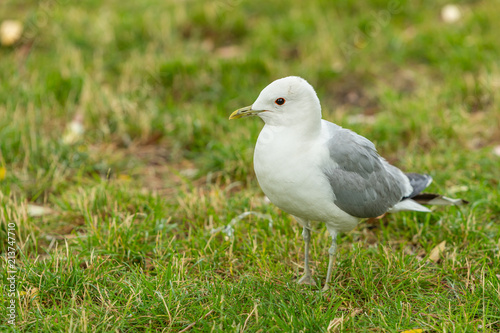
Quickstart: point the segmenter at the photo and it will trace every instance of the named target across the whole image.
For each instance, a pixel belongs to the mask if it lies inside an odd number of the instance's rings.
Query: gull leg
[[[309,256],[310,236],[309,221],[303,221],[305,222],[305,226],[303,228],[303,233],[302,233],[305,244],[305,256],[304,261],[305,271],[303,276],[298,280],[298,284],[301,284],[316,285],[315,281],[312,278],[312,277],[309,265]]]
[[[331,246],[328,251],[329,255],[329,261],[326,279],[325,284],[322,290],[322,291],[326,291],[329,289],[329,285],[331,278],[333,269],[333,265],[335,261],[335,256],[337,248],[336,239],[337,241],[337,234],[335,233],[331,233],[332,238],[332,242]]]

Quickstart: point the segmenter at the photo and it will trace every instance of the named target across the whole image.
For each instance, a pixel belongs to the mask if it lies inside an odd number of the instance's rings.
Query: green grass
[[[7,322],[7,265],[2,264],[1,331],[38,332],[205,332],[314,332],[339,331],[400,332],[416,328],[429,332],[495,332],[500,330],[500,158],[492,151],[500,142],[499,44],[500,6],[494,1],[460,1],[463,17],[452,25],[441,21],[440,11],[445,1],[403,1],[390,4],[380,1],[314,1],[310,2],[222,0],[218,1],[59,1],[7,0],[0,3],[0,19],[18,19],[25,23],[24,37],[16,45],[0,48],[0,166],[6,169],[6,177],[0,181],[0,251],[6,264],[9,222],[15,224],[17,252],[17,316],[15,330]],[[436,208],[434,214],[402,213],[387,216],[374,223],[363,222],[353,231],[340,237],[332,291],[322,295],[317,289],[294,284],[303,270],[303,245],[300,228],[292,218],[264,200],[252,170],[252,150],[262,124],[257,118],[230,122],[226,119],[234,109],[251,104],[270,81],[289,75],[301,75],[317,88],[325,118],[352,129],[374,141],[382,155],[405,171],[428,172],[435,178],[430,190],[471,201],[467,207]],[[317,222],[311,246],[313,276],[319,284],[325,279],[329,238],[326,229]],[[271,215],[274,223],[271,229],[267,219],[251,216],[236,223],[233,237],[211,232],[247,210]],[[85,134],[72,142],[62,138],[75,114],[82,116]],[[445,240],[447,244],[439,260],[429,260],[430,252]],[[51,209],[39,217],[27,213],[32,204]]]

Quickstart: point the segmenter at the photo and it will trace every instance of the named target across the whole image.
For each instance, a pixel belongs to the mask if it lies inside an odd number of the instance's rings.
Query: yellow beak
[[[245,107],[238,109],[232,113],[229,117],[230,120],[245,117],[252,116],[265,111],[266,110],[254,110],[253,111],[252,106],[248,106],[246,107]]]

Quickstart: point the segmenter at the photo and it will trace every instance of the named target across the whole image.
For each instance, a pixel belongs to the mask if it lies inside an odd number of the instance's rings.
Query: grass
[[[16,327],[1,319],[2,332],[175,332],[179,331],[318,332],[336,331],[399,332],[417,328],[429,332],[494,332],[500,330],[500,159],[492,149],[500,144],[499,5],[495,2],[460,0],[461,20],[447,24],[439,18],[444,1],[391,2],[371,1],[309,2],[221,0],[217,1],[51,1],[6,1],[0,3],[0,19],[20,19],[25,25],[24,37],[14,46],[0,48],[0,166],[7,171],[0,183],[0,251],[7,264],[9,222],[16,226]],[[303,245],[298,224],[263,198],[252,169],[252,150],[262,123],[256,119],[228,122],[227,117],[235,108],[251,104],[265,84],[287,75],[301,75],[317,87],[325,118],[356,131],[374,141],[383,156],[406,171],[429,172],[435,180],[430,190],[471,201],[466,207],[436,208],[433,214],[407,213],[392,214],[374,223],[362,222],[355,230],[340,237],[332,291],[323,295],[314,288],[295,285],[303,269]],[[325,278],[329,241],[325,227],[317,223],[311,246],[313,276],[319,284]],[[247,210],[269,215],[274,222],[271,229],[266,218],[251,216],[236,223],[233,236],[212,232]],[[8,314],[7,266],[2,266],[1,313]],[[70,140],[67,133],[73,118],[82,116],[85,133]],[[430,253],[446,240],[444,249],[438,258]],[[43,207],[42,213],[33,214],[33,206]]]

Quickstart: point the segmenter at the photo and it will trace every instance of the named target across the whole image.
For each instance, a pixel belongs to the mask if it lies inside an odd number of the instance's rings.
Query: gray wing
[[[407,176],[413,189],[412,193],[407,196],[407,198],[412,198],[416,196],[422,192],[425,188],[429,186],[432,181],[432,177],[431,176],[426,174],[410,173],[406,173],[405,175]]]
[[[331,136],[327,143],[332,162],[324,171],[335,195],[334,201],[337,206],[350,215],[361,218],[376,217],[385,213],[405,196],[404,174],[398,169],[390,165],[379,156],[372,142],[365,138],[351,131],[329,123],[329,129]]]

